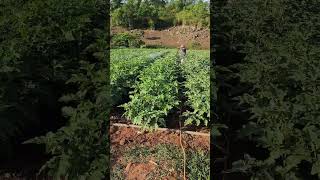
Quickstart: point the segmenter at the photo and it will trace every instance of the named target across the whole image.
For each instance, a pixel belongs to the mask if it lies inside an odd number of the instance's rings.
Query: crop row
[[[171,110],[179,105],[178,92],[178,85],[176,73],[176,64],[175,57],[173,53],[163,58],[158,59],[151,65],[142,71],[142,72],[139,76],[139,80],[130,94],[130,102],[123,105],[124,109],[126,110],[125,115],[127,118],[131,119],[133,123],[149,129],[157,128],[159,126],[165,126],[165,118]]]
[[[192,52],[188,56],[188,58],[185,62],[182,67],[183,71],[183,74],[186,79],[184,83],[184,86],[186,90],[185,94],[187,97],[187,106],[190,106],[192,110],[188,110],[183,114],[187,118],[185,122],[186,125],[195,123],[198,127],[201,123],[207,126],[210,119],[210,63],[209,54]]]
[[[162,57],[167,51],[161,51],[156,53],[150,50],[138,50],[116,49],[111,51],[111,87],[112,87],[111,91],[111,95],[114,105],[117,105],[122,102],[123,98],[128,94],[137,80],[137,78],[141,71],[152,63],[156,59]]]
[[[186,98],[186,104],[184,104],[187,110],[183,114],[186,118],[185,124],[208,125],[210,117],[210,63],[208,51],[190,51],[186,60],[181,66],[177,64],[178,60],[173,50],[161,50],[157,52],[153,50],[138,50],[134,51],[125,49],[127,50],[115,50],[111,56],[111,77],[113,101],[117,103],[113,105],[125,104],[119,106],[124,108],[125,112],[125,116],[135,124],[142,126],[144,128],[152,129],[166,125],[167,116],[173,109],[177,109],[181,101]],[[183,92],[182,97],[179,91],[180,89]],[[178,83],[179,79],[183,81]],[[123,100],[124,97],[128,99]]]

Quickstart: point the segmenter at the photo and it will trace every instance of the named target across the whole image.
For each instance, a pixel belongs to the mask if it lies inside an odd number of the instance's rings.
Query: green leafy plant
[[[5,111],[1,112],[1,122],[8,120],[13,127],[13,131],[4,135],[10,139],[21,138],[18,129],[23,136],[28,126],[33,131],[38,126],[42,127],[50,118],[50,112],[54,110],[54,120],[62,124],[58,127],[45,127],[37,134],[47,134],[24,142],[46,145],[46,152],[53,156],[42,168],[40,172],[58,179],[62,176],[72,179],[102,179],[108,177],[108,152],[106,148],[108,144],[108,133],[107,135],[109,100],[109,66],[107,49],[109,48],[108,42],[109,36],[106,23],[108,5],[106,1],[99,0],[81,1],[77,0],[65,1],[51,0],[45,1],[31,0],[29,1],[1,1],[0,7],[6,7],[1,11],[0,24],[1,34],[6,35],[1,37],[0,51],[1,57],[0,109]],[[3,113],[10,114],[6,119],[2,119]],[[40,112],[42,108],[48,108],[51,111]],[[64,107],[60,111],[60,105]]]
[[[119,47],[123,47],[140,48],[143,44],[144,46],[144,43],[138,35],[133,34],[125,32],[126,33],[121,33],[113,35],[111,39],[111,46],[112,48]]]
[[[176,14],[176,19],[177,23],[179,23],[183,25],[192,25],[200,27],[209,27],[210,22],[209,13],[209,6],[207,2],[202,1],[198,1],[198,2],[189,5],[184,8],[185,9]]]
[[[179,69],[176,63],[175,50],[169,50],[157,52],[156,50],[118,50],[112,50],[111,57],[114,61],[112,66],[111,81],[114,96],[112,98],[121,100],[121,96],[115,97],[120,94],[126,95],[131,87],[134,89],[130,94],[131,101],[121,106],[126,110],[125,116],[132,120],[135,124],[139,124],[145,128],[154,128],[160,126],[155,122],[159,122],[161,126],[165,126],[165,117],[177,104],[180,101],[176,94],[179,87],[176,80],[178,77],[177,70]],[[187,105],[191,107],[193,111],[188,111],[183,115],[187,117],[186,124],[196,123],[198,125],[208,125],[210,114],[210,76],[209,55],[207,51],[189,51],[186,63],[182,65],[184,70],[182,74],[187,78],[183,83],[186,90],[185,94],[188,98]],[[151,60],[146,58],[146,52],[156,52],[148,56]],[[166,105],[166,100],[170,103]],[[142,117],[146,118],[144,121]]]
[[[188,178],[190,179],[209,180],[210,178],[210,156],[207,152],[201,151],[189,151],[188,154],[187,160],[187,164]]]
[[[179,104],[178,95],[178,83],[176,79],[175,68],[176,64],[175,59],[173,54],[162,58],[161,58],[156,61],[150,66],[143,70],[139,77],[139,82],[134,86],[134,90],[130,93],[130,97],[131,101],[121,106],[126,110],[124,115],[128,118],[131,119],[134,124],[140,125],[144,128],[152,129],[161,126],[165,126],[165,118],[171,110]]]
[[[110,74],[111,81],[111,98],[114,105],[119,105],[119,103],[124,103],[123,98],[128,95],[129,92],[137,82],[139,74],[147,67],[151,64],[157,59],[165,55],[167,51],[160,50],[138,49],[111,49],[111,76]]]
[[[186,78],[184,85],[186,89],[185,93],[188,98],[187,103],[192,109],[192,111],[188,111],[183,114],[188,118],[185,122],[186,125],[194,123],[199,126],[202,123],[207,126],[209,122],[210,116],[210,70],[209,55],[205,53],[199,53],[202,51],[193,51],[189,53],[185,63],[183,66],[184,75]]]
[[[251,1],[234,1],[228,4],[224,10],[226,21],[224,29],[233,29],[234,31],[225,32],[233,43],[235,49],[245,54],[244,62],[238,66],[239,73],[237,73],[242,82],[252,85],[250,91],[239,98],[241,104],[249,106],[248,110],[252,115],[240,133],[241,137],[250,139],[269,152],[268,157],[257,161],[255,157],[244,162],[250,162],[251,166],[247,168],[246,172],[251,175],[253,179],[261,179],[264,175],[268,174],[269,179],[303,179],[320,178],[319,157],[319,117],[320,97],[319,92],[319,61],[319,44],[316,39],[319,25],[319,7],[315,1],[290,1],[286,0],[276,1],[263,1],[259,0]]]

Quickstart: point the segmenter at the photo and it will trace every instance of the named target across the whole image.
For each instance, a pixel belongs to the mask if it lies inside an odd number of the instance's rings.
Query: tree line
[[[178,25],[188,25],[200,27],[209,27],[210,23],[210,19],[209,2],[201,0],[134,0],[129,0],[125,1],[121,0],[111,0],[111,26],[121,26],[127,28],[145,28],[156,29],[168,27]]]

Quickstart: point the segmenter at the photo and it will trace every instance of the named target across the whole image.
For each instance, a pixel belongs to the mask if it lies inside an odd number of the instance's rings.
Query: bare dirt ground
[[[132,30],[130,31],[126,29],[118,27],[113,27],[111,28],[111,32],[112,34],[125,32],[140,32],[141,35],[142,33],[142,39],[146,44],[147,45],[159,45],[169,47],[174,47],[174,48],[178,47],[182,44],[187,45],[185,46],[190,46],[191,43],[197,43],[200,45],[200,49],[210,49],[210,30],[207,28],[198,28],[190,26],[174,26],[176,27],[171,27],[167,29],[161,30]]]
[[[124,152],[128,149],[133,148],[137,146],[142,146],[147,148],[151,148],[156,146],[160,144],[163,145],[167,144],[175,146],[180,148],[180,138],[178,133],[170,132],[162,132],[158,131],[150,133],[141,132],[138,128],[118,127],[112,126],[110,127],[111,149],[111,158],[112,168],[114,169],[116,165],[123,164],[125,168],[126,179],[131,180],[140,180],[145,179],[151,173],[156,170],[156,167],[160,165],[155,163],[151,160],[147,162],[126,162],[124,156]],[[194,136],[186,134],[182,134],[183,145],[185,149],[197,150],[210,151],[210,138],[203,136]],[[162,178],[166,180],[177,179],[182,176],[173,170],[172,173]],[[166,166],[162,164],[161,166]]]
[[[163,144],[170,144],[180,146],[180,139],[179,134],[174,132],[158,131],[148,133],[139,131],[139,129],[126,127],[117,127],[111,126],[110,128],[111,144],[112,148],[119,148],[123,146],[131,146],[136,144],[148,146],[154,146],[160,143]],[[182,134],[182,138],[185,148],[194,149],[209,150],[210,146],[210,138],[206,136],[195,136],[187,134]]]

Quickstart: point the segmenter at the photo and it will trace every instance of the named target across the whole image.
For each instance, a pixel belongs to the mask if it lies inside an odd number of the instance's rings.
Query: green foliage
[[[126,149],[124,153],[124,165],[119,170],[119,166],[116,166],[114,177],[117,175],[117,177],[122,177],[124,174],[125,165],[130,162],[131,163],[148,163],[150,159],[159,165],[148,175],[148,179],[156,179],[163,178],[171,174],[172,174],[172,169],[179,174],[182,174],[183,168],[183,155],[179,146],[172,145],[166,144],[159,144],[153,147],[137,146],[132,147]],[[186,160],[186,175],[188,179],[210,180],[210,153],[200,150],[195,150],[191,149],[187,151]]]
[[[210,25],[210,18],[209,5],[208,3],[203,1],[199,1],[199,2],[190,5],[184,8],[186,9],[183,10],[176,14],[176,17],[177,23],[184,25],[194,25],[200,27],[209,27]]]
[[[187,167],[188,177],[189,179],[206,180],[210,180],[210,154],[206,152],[202,151],[190,151],[188,152],[187,163]]]
[[[108,137],[106,129],[107,123],[109,101],[108,97],[109,83],[108,76],[109,72],[107,58],[108,38],[106,23],[108,6],[106,1],[98,0],[73,0],[69,1],[49,0],[45,1],[37,0],[23,1],[1,1],[0,31],[2,35],[0,47],[1,64],[0,69],[1,78],[0,89],[0,103],[1,125],[1,136],[9,143],[26,138],[22,137],[27,129],[36,131],[35,127],[49,125],[49,120],[62,122],[66,125],[54,132],[47,131],[55,128],[47,127],[36,133],[48,133],[44,136],[35,138],[25,143],[32,143],[45,144],[47,150],[53,157],[43,167],[43,173],[48,173],[58,179],[60,175],[66,176],[70,179],[89,178],[104,178],[108,173],[108,154],[107,147]],[[61,110],[66,117],[60,116],[60,105],[66,106]],[[47,108],[46,112],[42,112],[43,108]],[[54,117],[50,117],[51,110]],[[61,102],[57,101],[61,96]],[[8,129],[2,131],[2,127]]]
[[[193,111],[188,111],[183,114],[187,117],[185,125],[196,123],[198,127],[201,124],[208,126],[209,121],[210,117],[210,71],[209,52],[205,53],[199,53],[202,51],[191,51],[188,55],[187,59],[183,65],[183,70],[186,80],[184,85],[186,89],[186,95],[189,99],[187,101],[188,105],[192,107]]]
[[[143,1],[133,0],[129,0],[123,4],[118,8],[112,11],[111,14],[111,21],[113,26],[121,26],[130,28],[134,28],[151,27],[155,25],[153,24],[156,19],[154,19],[158,16],[159,6],[157,2],[158,1]]]
[[[120,26],[130,28],[150,28],[152,29],[165,27],[180,24],[198,26],[209,27],[209,3],[202,1],[185,1],[179,0],[167,1],[149,0],[145,1],[133,0],[129,0],[121,4],[114,0],[114,7],[111,13],[111,21],[113,26]]]
[[[267,1],[258,0],[250,1],[233,1],[227,5],[224,12],[226,21],[224,30],[232,29],[226,33],[237,49],[246,54],[245,62],[239,66],[239,75],[241,81],[252,85],[252,91],[240,98],[241,102],[250,106],[249,111],[253,114],[247,125],[241,131],[242,137],[250,137],[262,147],[270,152],[269,157],[263,160],[250,160],[251,166],[246,169],[253,179],[263,179],[268,176],[272,179],[303,179],[314,175],[320,177],[319,165],[320,139],[319,135],[320,129],[320,98],[319,91],[320,67],[319,54],[320,50],[317,36],[319,27],[319,10],[318,2],[310,0],[304,1],[275,0]],[[312,167],[305,173],[302,163]]]
[[[188,43],[188,49],[201,49],[201,44],[198,42],[194,41],[190,41],[190,43]]]
[[[112,91],[111,95],[115,106],[120,103],[124,103],[123,99],[127,96],[129,91],[133,89],[130,93],[130,101],[122,106],[126,111],[125,116],[133,121],[133,123],[140,125],[145,128],[153,129],[159,126],[165,126],[165,120],[166,116],[173,108],[177,108],[179,102],[178,89],[182,88],[186,89],[187,105],[192,109],[184,114],[187,118],[187,124],[195,123],[198,125],[208,125],[210,117],[210,96],[209,55],[209,51],[190,51],[186,63],[181,66],[183,74],[186,78],[183,87],[179,87],[177,80],[180,68],[176,63],[175,50],[134,49],[113,49],[111,55],[111,81]]]
[[[123,98],[128,95],[129,91],[131,90],[138,79],[138,75],[142,72],[141,71],[152,63],[158,58],[162,57],[165,53],[164,51],[156,52],[154,50],[146,49],[111,49],[111,72],[110,76],[111,82],[111,98],[114,105],[118,105],[119,103],[123,103]]]
[[[126,109],[125,116],[130,119],[131,119],[134,124],[140,125],[144,128],[152,129],[161,126],[165,126],[165,118],[171,110],[179,104],[178,95],[178,84],[175,73],[176,62],[173,53],[171,55],[161,58],[156,61],[150,66],[143,70],[139,77],[139,81],[134,87],[134,91],[132,91],[130,97],[131,101],[127,103],[122,106]]]
[[[56,133],[48,132],[45,136],[39,137],[27,141],[24,143],[36,143],[40,144],[45,143],[47,151],[55,156],[41,168],[41,171],[49,169],[48,173],[56,178],[63,176],[67,176],[72,179],[85,178],[101,179],[106,177],[109,171],[105,168],[108,163],[108,152],[105,150],[108,145],[108,135],[106,130],[109,105],[108,78],[106,75],[108,70],[105,55],[103,58],[98,62],[93,64],[83,61],[81,65],[81,72],[73,75],[73,77],[66,83],[74,83],[79,85],[79,89],[76,93],[63,96],[60,100],[64,102],[72,102],[78,105],[74,107],[67,106],[61,110],[63,110],[65,115],[69,117],[69,121],[68,125],[61,128]],[[106,45],[106,43],[100,45]]]
[[[137,35],[126,33],[119,33],[114,35],[111,40],[111,46],[112,48],[119,47],[126,47],[137,48],[141,47],[144,43]]]

